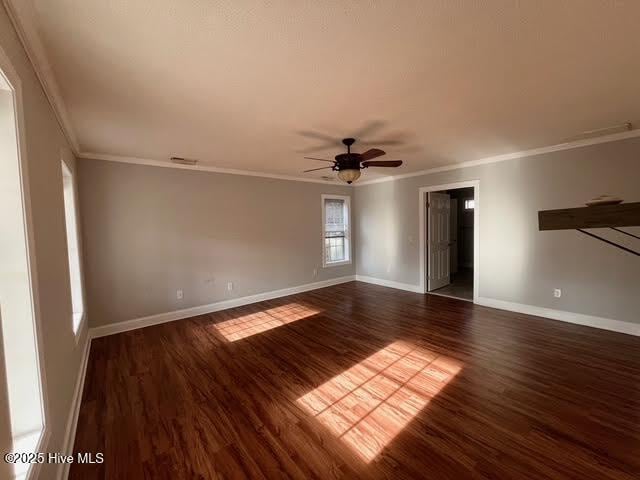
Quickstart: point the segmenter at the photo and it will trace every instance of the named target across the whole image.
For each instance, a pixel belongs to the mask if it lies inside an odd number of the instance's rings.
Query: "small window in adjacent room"
[[[473,210],[475,206],[475,200],[473,199],[465,199],[464,202],[464,209],[467,210]]]
[[[323,226],[323,266],[331,266],[351,263],[350,213],[350,197],[346,196],[322,195],[322,202]]]
[[[78,236],[75,183],[73,175],[63,160],[62,168],[65,215],[70,281],[71,295],[73,315],[73,327],[74,333],[78,333],[79,327],[82,321],[84,312],[84,307],[80,264],[79,243]]]

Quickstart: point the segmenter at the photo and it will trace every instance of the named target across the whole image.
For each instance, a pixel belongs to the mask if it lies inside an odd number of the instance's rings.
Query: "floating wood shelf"
[[[608,228],[636,239],[640,239],[637,235],[621,230],[617,227],[640,226],[640,202],[624,203],[616,205],[606,205],[554,210],[538,211],[539,231],[574,229],[582,233],[633,254],[640,256],[640,253],[629,248],[584,230],[590,228]]]
[[[634,203],[624,203],[615,205],[592,206],[577,208],[542,211],[538,212],[539,224],[539,230],[557,230],[587,228],[602,228],[617,227],[640,226],[640,202]]]

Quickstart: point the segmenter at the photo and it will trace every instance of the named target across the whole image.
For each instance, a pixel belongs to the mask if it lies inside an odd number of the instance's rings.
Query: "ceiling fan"
[[[335,160],[331,160],[311,157],[303,157],[306,159],[328,162],[334,164],[331,166],[317,168],[303,171],[305,173],[325,169],[330,169],[338,172],[338,177],[342,180],[349,184],[357,180],[361,174],[361,169],[372,167],[398,167],[403,164],[401,160],[371,160],[386,154],[384,151],[376,148],[370,149],[362,153],[357,153],[351,152],[351,146],[357,141],[353,138],[345,138],[341,141],[347,148],[347,153],[343,153],[335,156]]]

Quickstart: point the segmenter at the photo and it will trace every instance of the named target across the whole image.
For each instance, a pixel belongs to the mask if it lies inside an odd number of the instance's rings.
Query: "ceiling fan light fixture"
[[[370,149],[362,153],[351,152],[351,147],[355,142],[355,138],[346,138],[341,141],[347,148],[347,152],[336,155],[334,160],[330,160],[322,158],[308,157],[304,157],[307,159],[331,163],[332,166],[322,167],[304,170],[305,173],[328,169],[338,172],[338,178],[350,185],[361,177],[361,169],[372,167],[399,167],[404,163],[400,160],[373,160],[387,153],[382,150],[375,148]]]
[[[360,177],[361,173],[359,169],[343,169],[338,172],[338,177],[342,180],[349,184],[350,184],[355,181]]]

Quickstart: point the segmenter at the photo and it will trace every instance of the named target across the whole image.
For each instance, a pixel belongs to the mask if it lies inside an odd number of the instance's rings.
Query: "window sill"
[[[13,444],[12,451],[16,453],[39,453],[43,438],[43,429],[38,429],[36,430],[19,436],[13,439]],[[32,464],[28,462],[17,462],[13,465],[14,469],[14,480],[25,480],[31,477]]]
[[[81,335],[85,321],[85,316],[84,311],[80,313],[73,313],[72,318],[72,327],[73,327],[76,344],[77,344]]]
[[[332,262],[328,262],[323,265],[324,268],[339,266],[348,265],[352,263],[351,260],[346,260],[344,261]]]

